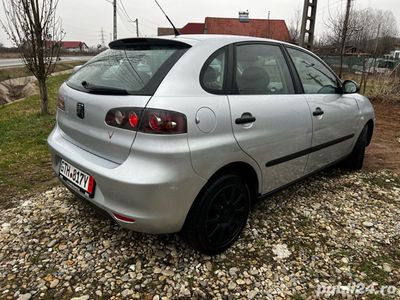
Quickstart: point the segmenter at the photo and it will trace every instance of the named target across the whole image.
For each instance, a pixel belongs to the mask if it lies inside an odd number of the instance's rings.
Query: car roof
[[[113,41],[109,44],[110,48],[124,47],[140,43],[157,43],[157,41],[163,44],[170,44],[175,42],[189,45],[194,46],[206,43],[220,46],[220,47],[234,43],[243,42],[269,42],[287,45],[301,49],[306,50],[296,45],[281,41],[277,40],[257,37],[247,36],[230,35],[210,34],[182,34],[184,35],[173,36],[175,35],[152,37],[126,38]]]
[[[206,42],[211,41],[217,41],[226,42],[227,44],[237,42],[253,41],[276,42],[274,43],[289,44],[284,42],[272,39],[268,39],[256,37],[246,36],[229,35],[209,34],[183,34],[185,35],[172,36],[168,36],[156,37],[162,39],[167,39],[185,42],[192,45],[198,43]]]

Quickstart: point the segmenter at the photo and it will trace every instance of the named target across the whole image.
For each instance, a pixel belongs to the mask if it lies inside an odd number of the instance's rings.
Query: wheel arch
[[[207,189],[213,181],[222,176],[228,174],[237,174],[244,178],[249,186],[251,194],[251,200],[254,201],[257,199],[261,187],[260,184],[261,179],[259,179],[256,170],[249,164],[245,162],[240,162],[238,161],[229,163],[215,171],[212,176],[208,179],[206,183],[200,190],[192,204],[186,216],[184,224],[186,224],[188,218],[193,210],[196,206],[201,196]]]
[[[259,178],[257,173],[253,166],[245,162],[238,161],[234,162],[231,162],[221,167],[215,171],[209,178],[205,184],[200,190],[191,206],[190,211],[195,204],[197,200],[206,190],[211,183],[218,178],[224,175],[231,174],[236,174],[242,177],[247,183],[249,187],[251,194],[252,200],[256,199],[260,192],[261,188],[260,183],[261,185],[261,178]]]
[[[256,172],[253,167],[249,164],[245,162],[233,162],[224,166],[219,169],[208,179],[207,183],[203,189],[207,187],[208,183],[212,182],[212,181],[221,176],[227,174],[236,174],[241,176],[247,183],[250,189],[252,200],[256,199],[259,193],[260,189],[260,181]]]

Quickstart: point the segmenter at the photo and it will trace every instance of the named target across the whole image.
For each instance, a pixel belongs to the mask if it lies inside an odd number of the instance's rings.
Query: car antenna
[[[180,33],[174,25],[173,23],[163,9],[157,1],[158,0],[155,0],[155,1],[158,6],[169,22],[172,26],[173,27],[175,36],[179,36],[180,34]]]

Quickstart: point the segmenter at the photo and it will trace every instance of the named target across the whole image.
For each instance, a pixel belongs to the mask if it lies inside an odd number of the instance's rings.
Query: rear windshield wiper
[[[123,89],[110,87],[94,85],[89,83],[86,81],[82,81],[81,85],[90,93],[96,94],[109,95],[129,95],[129,93],[127,90]]]

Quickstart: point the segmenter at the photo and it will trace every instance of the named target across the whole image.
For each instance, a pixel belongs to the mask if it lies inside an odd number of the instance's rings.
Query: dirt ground
[[[387,169],[398,171],[400,171],[400,102],[394,103],[374,103],[374,107],[376,115],[376,122],[373,136],[371,144],[367,149],[364,165],[364,168],[368,170]]]

